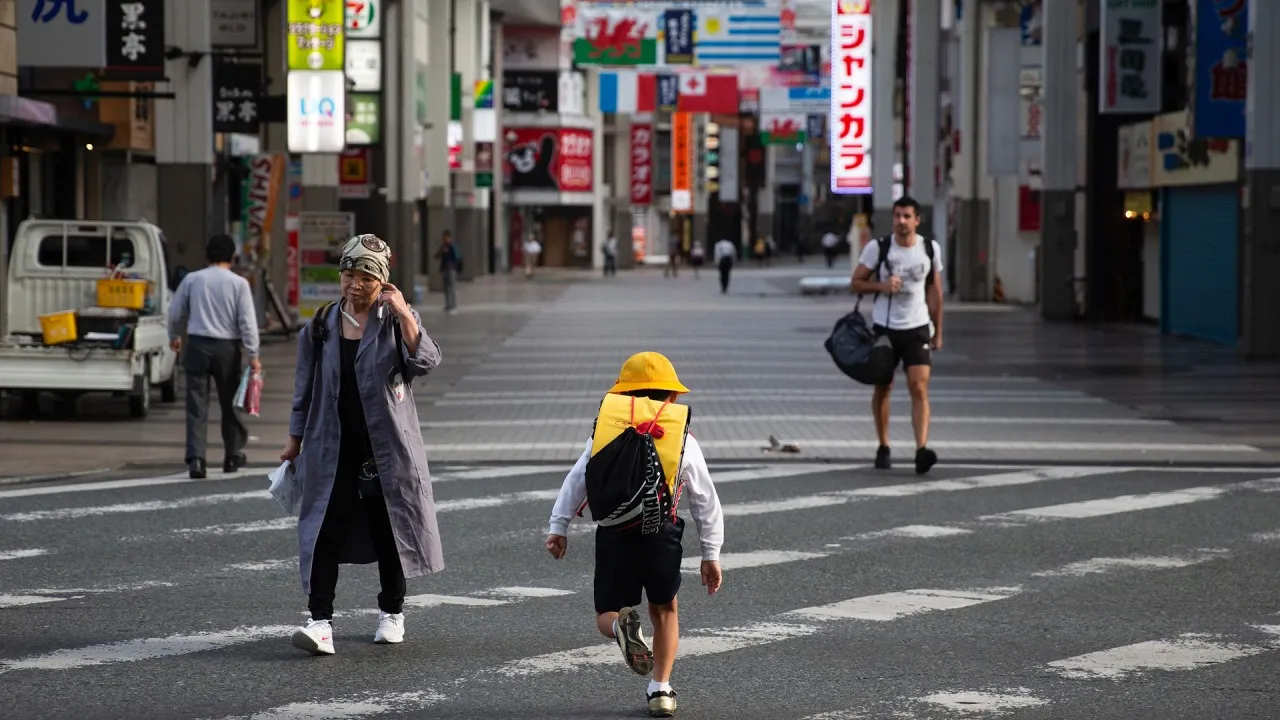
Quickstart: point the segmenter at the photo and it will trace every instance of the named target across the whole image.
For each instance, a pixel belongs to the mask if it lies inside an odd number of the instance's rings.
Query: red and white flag
[[[736,75],[711,75],[701,72],[690,72],[679,74],[679,92],[677,108],[678,112],[735,114],[739,113],[739,96],[738,79]]]

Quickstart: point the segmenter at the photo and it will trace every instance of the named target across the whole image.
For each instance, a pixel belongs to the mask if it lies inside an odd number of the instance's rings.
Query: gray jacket
[[[444,566],[428,464],[411,384],[442,363],[439,345],[427,335],[416,309],[412,314],[421,334],[416,354],[397,346],[393,333],[394,318],[389,312],[381,322],[372,312],[356,355],[356,371],[365,417],[403,570],[407,579],[441,571]],[[298,524],[299,562],[303,592],[309,594],[313,553],[334,483],[340,443],[338,404],[340,376],[340,313],[332,308],[326,319],[329,334],[316,363],[311,330],[314,319],[299,334],[294,394],[289,433],[303,438],[301,454],[294,463],[304,494]],[[340,561],[359,564],[377,561],[366,533],[351,533]]]

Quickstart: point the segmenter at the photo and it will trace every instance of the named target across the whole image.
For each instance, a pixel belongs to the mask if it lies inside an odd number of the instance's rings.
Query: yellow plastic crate
[[[53,345],[75,341],[77,337],[76,316],[75,311],[64,311],[39,316],[42,329],[44,345]]]
[[[148,286],[148,282],[144,280],[99,279],[97,283],[97,306],[107,308],[120,308],[136,310],[141,310],[145,305]]]

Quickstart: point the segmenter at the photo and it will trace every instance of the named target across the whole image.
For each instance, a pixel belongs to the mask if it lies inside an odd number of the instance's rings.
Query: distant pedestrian
[[[451,231],[445,230],[442,235],[442,244],[436,255],[439,261],[439,265],[445,297],[445,310],[450,314],[456,314],[457,308],[457,281],[462,269],[462,256],[453,240]]]
[[[713,248],[713,256],[719,270],[719,277],[722,294],[726,294],[729,286],[731,272],[735,261],[736,249],[733,243],[726,238],[722,238]]]
[[[391,253],[385,242],[373,234],[354,236],[344,247],[339,265],[342,299],[323,306],[299,334],[289,437],[280,458],[294,463],[303,493],[297,528],[302,590],[309,595],[310,621],[292,634],[293,646],[317,655],[335,654],[331,624],[340,563],[367,564],[377,561],[381,591],[377,597],[380,612],[374,643],[403,642],[406,578],[439,572],[444,564],[429,471],[412,386],[413,380],[426,375],[441,363],[440,346],[425,333],[419,313],[409,305],[398,288],[388,283]]]
[[[603,273],[606,276],[616,275],[617,269],[616,265],[617,263],[618,241],[614,232],[610,231],[608,236],[604,243],[602,248],[604,264]]]
[[[695,240],[692,246],[690,264],[693,269],[695,281],[699,276],[699,269],[703,266],[705,259],[705,249],[702,240]]]
[[[223,472],[234,472],[248,463],[244,451],[249,435],[233,404],[242,375],[242,347],[252,371],[260,373],[259,336],[255,306],[248,281],[229,269],[236,253],[235,241],[225,233],[212,236],[206,246],[207,268],[186,274],[175,292],[170,309],[168,327],[171,349],[182,352],[186,383],[186,442],[185,461],[192,479],[205,479],[207,471],[206,456],[210,377],[216,387],[221,419],[221,431],[224,447]],[[184,351],[182,337],[185,333],[187,337]]]
[[[681,496],[685,494],[698,531],[701,554],[700,576],[709,596],[718,592],[723,578],[718,556],[723,542],[723,511],[699,442],[688,431],[690,407],[675,403],[679,395],[688,392],[667,357],[653,351],[632,355],[623,366],[618,380],[605,396],[585,449],[565,478],[552,510],[545,547],[558,560],[567,553],[568,527],[573,517],[589,506],[592,519],[597,523],[594,546],[594,601],[598,632],[616,641],[627,665],[640,676],[653,674],[646,695],[651,716],[672,717],[676,709],[676,693],[670,683],[679,637],[677,595],[682,583],[682,543],[685,521],[676,514]],[[648,601],[648,613],[653,626],[653,648],[645,641],[638,607],[643,595]]]
[[[538,263],[539,257],[542,251],[542,245],[536,238],[533,233],[530,233],[522,248],[524,257],[525,277],[531,280],[534,274],[534,269]]]
[[[667,263],[664,269],[664,277],[678,277],[678,263],[681,250],[680,239],[678,235],[672,233],[669,237],[667,253]]]
[[[837,248],[839,241],[838,236],[829,230],[822,236],[821,242],[826,262],[828,268],[833,268],[837,253]]]
[[[916,443],[915,467],[917,474],[926,473],[937,461],[937,454],[927,446],[930,418],[928,387],[931,376],[931,352],[942,347],[943,297],[941,279],[943,266],[939,244],[916,233],[920,220],[920,205],[913,199],[905,195],[893,204],[894,235],[869,241],[863,250],[852,279],[852,291],[859,294],[874,293],[873,330],[877,336],[887,337],[897,358],[903,365],[912,402],[912,421]],[[874,388],[872,410],[879,442],[874,464],[877,469],[890,469],[889,425],[891,382]]]

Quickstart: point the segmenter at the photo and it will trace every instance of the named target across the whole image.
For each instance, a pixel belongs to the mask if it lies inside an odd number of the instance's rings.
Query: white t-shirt
[[[872,323],[896,330],[907,330],[929,325],[931,321],[925,295],[925,284],[930,268],[930,261],[923,245],[924,238],[917,234],[915,243],[909,247],[900,246],[896,240],[891,241],[888,255],[877,280],[883,281],[895,275],[902,280],[902,287],[896,295],[880,294],[875,302],[872,315]],[[858,262],[874,272],[879,258],[879,243],[873,238],[864,248]],[[932,240],[934,255],[933,265],[939,275],[935,282],[940,282],[943,271],[943,261],[940,245]]]

